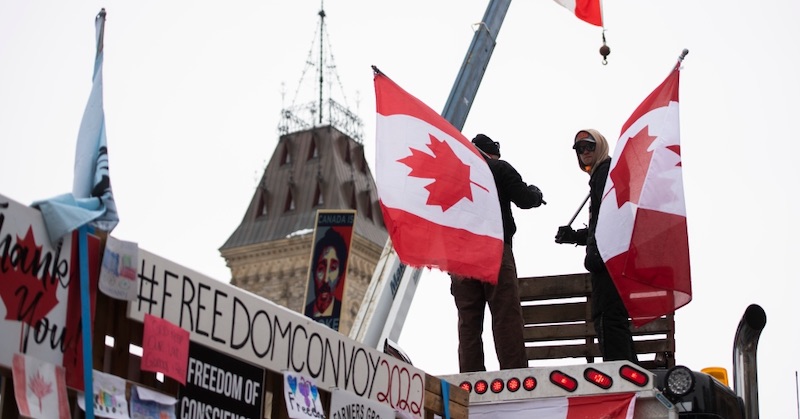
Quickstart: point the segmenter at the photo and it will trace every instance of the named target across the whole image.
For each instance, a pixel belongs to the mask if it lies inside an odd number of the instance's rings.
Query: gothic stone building
[[[339,331],[346,335],[350,330],[388,237],[379,206],[375,183],[364,156],[364,146],[332,126],[328,125],[282,135],[240,224],[220,250],[222,256],[231,270],[233,284],[302,314],[309,273],[314,225],[317,209],[356,209],[357,213],[348,266]]]

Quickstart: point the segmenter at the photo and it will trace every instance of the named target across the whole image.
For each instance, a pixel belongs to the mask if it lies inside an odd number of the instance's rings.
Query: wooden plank
[[[591,290],[591,284],[588,273],[575,274],[551,276],[519,278],[521,301],[549,300],[555,298],[564,298],[586,296],[590,294]]]
[[[546,341],[579,339],[594,338],[596,334],[592,323],[587,323],[549,325],[551,326],[542,326],[526,327],[523,334],[525,342],[533,342]]]
[[[443,381],[437,377],[426,374],[425,387],[425,398],[424,402],[425,418],[432,417],[434,413],[443,417],[444,409],[441,387]],[[444,381],[448,384],[449,398],[449,409],[450,417],[454,419],[468,419],[469,393],[455,384]]]
[[[590,344],[564,344],[529,347],[526,348],[526,353],[529,360],[571,358],[594,357],[598,358],[601,357],[599,346],[595,343]],[[674,341],[659,339],[660,340],[634,341],[634,349],[638,355],[666,352],[670,353],[674,352]]]
[[[527,326],[524,331],[524,338],[526,342],[595,338],[596,334],[593,322],[581,322],[579,321],[571,324],[566,323],[532,326]],[[672,333],[674,321],[672,318],[661,318],[638,328],[631,327],[632,336],[641,336],[664,335],[666,339],[671,339],[668,335]]]
[[[586,302],[576,302],[574,303],[567,303],[555,305],[529,306],[522,306],[524,325],[531,325],[547,323],[558,323],[582,321],[587,321],[588,305]]]

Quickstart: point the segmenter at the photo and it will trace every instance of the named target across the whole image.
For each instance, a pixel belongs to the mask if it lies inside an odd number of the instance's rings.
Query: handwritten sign
[[[167,320],[191,333],[191,340],[275,372],[287,371],[311,376],[320,388],[329,391],[336,388],[385,404],[396,410],[416,418],[423,418],[425,383],[424,371],[360,343],[304,316],[253,294],[171,262],[140,248],[138,273],[139,285],[137,300],[128,303],[128,317],[141,322],[149,314]]]
[[[93,369],[93,410],[95,414],[103,418],[116,419],[128,419],[128,405],[125,393],[126,391],[126,384],[125,379]],[[80,394],[77,398],[77,404],[82,410],[86,411],[84,394]]]
[[[138,243],[119,240],[110,235],[107,239],[103,256],[99,282],[99,289],[104,293],[116,299],[125,300],[135,300],[137,293],[137,281],[136,270],[138,263]]]
[[[186,383],[186,378],[190,336],[189,332],[161,318],[147,314],[144,320],[143,351],[141,366],[142,371],[160,372],[176,380],[182,384]]]
[[[52,364],[63,366],[66,370],[66,383],[69,387],[83,391],[83,361],[82,352],[80,286],[77,258],[77,233],[66,235],[56,243],[51,243],[40,212],[33,208],[23,205],[0,194],[0,338],[0,366],[11,368],[14,353],[21,353]],[[99,270],[91,268],[99,264],[100,240],[91,234],[88,238],[89,259],[90,299],[94,311],[94,298]]]
[[[284,395],[288,416],[292,419],[327,419],[320,399],[320,395],[316,384],[313,378],[300,374],[284,372]]]

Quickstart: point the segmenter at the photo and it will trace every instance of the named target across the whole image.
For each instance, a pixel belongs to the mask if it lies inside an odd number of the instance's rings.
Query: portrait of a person
[[[310,282],[313,287],[309,287],[305,315],[312,318],[328,318],[339,319],[341,311],[343,284],[346,273],[347,253],[347,245],[341,234],[332,228],[327,228],[321,239],[317,241],[312,259],[312,265]],[[328,325],[338,330],[338,321]]]

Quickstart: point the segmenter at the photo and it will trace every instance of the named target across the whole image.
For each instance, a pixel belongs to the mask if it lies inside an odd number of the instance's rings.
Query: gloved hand
[[[560,226],[557,233],[555,237],[555,242],[561,244],[565,243],[572,244],[577,244],[577,234],[575,230],[570,226]]]
[[[528,189],[536,195],[537,197],[533,206],[534,207],[538,207],[542,205],[546,205],[546,203],[543,199],[543,194],[541,190],[537,187],[534,185],[528,185]]]

